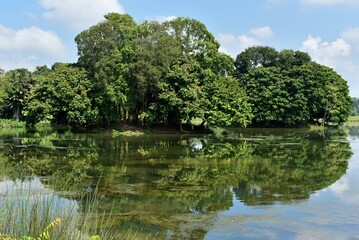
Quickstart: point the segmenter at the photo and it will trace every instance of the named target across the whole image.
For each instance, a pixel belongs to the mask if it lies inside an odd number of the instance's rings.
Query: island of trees
[[[286,50],[278,51],[274,48],[259,46],[248,48],[234,59],[219,51],[219,43],[202,22],[187,18],[178,18],[162,23],[148,21],[138,24],[127,14],[110,13],[105,16],[105,20],[78,34],[75,39],[77,45],[79,58],[77,63],[55,63],[50,69],[46,66],[39,66],[32,72],[26,69],[18,69],[7,71],[0,71],[0,118],[5,118],[25,121],[30,125],[43,121],[80,127],[106,126],[123,123],[148,125],[159,124],[177,126],[195,119],[200,119],[209,125],[234,126],[292,127],[312,124],[339,125],[347,120],[352,104],[347,82],[331,68],[313,62],[308,54],[300,51]]]

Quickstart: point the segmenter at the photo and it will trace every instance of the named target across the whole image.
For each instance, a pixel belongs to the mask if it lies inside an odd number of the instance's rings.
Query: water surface
[[[311,131],[304,129],[223,129],[211,135],[148,135],[137,137],[112,137],[111,132],[93,133],[73,133],[67,130],[39,129],[35,131],[0,131],[0,165],[4,181],[0,183],[0,187],[9,185],[11,181],[33,181],[57,192],[59,196],[73,197],[93,191],[97,187],[103,199],[102,210],[112,209],[116,227],[125,233],[130,229],[140,239],[151,238],[166,239],[359,239],[359,160],[359,127],[348,127],[337,130]]]

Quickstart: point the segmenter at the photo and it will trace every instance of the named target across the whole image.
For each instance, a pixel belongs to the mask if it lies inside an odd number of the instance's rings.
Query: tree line
[[[26,121],[29,125],[44,121],[78,127],[105,126],[114,124],[127,123],[148,125],[159,124],[179,126],[196,118],[210,125],[245,127],[249,125],[260,126],[302,126],[310,123],[331,124],[337,125],[346,121],[352,105],[347,82],[332,69],[312,61],[308,54],[300,51],[286,50],[278,51],[274,48],[261,46],[251,47],[242,52],[234,59],[219,51],[220,44],[202,22],[188,18],[178,18],[163,23],[148,21],[137,24],[131,16],[126,14],[108,13],[104,20],[77,35],[75,41],[77,45],[79,58],[77,63],[56,63],[50,68],[43,66],[38,67],[32,72],[26,69],[18,69],[7,71],[0,71],[0,117]]]

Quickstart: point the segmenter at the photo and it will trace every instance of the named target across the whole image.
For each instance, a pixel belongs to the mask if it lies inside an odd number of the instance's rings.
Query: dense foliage
[[[352,102],[349,93],[347,82],[332,69],[321,65],[311,61],[308,55],[297,51],[285,50],[278,52],[274,49],[267,47],[252,47],[239,54],[235,62],[236,70],[236,75],[246,91],[249,101],[252,105],[253,116],[252,123],[257,126],[298,126],[310,123],[329,125],[335,125],[344,123],[348,118]]]
[[[300,126],[310,123],[338,125],[346,121],[352,103],[346,81],[330,68],[312,62],[308,54],[299,51],[287,50],[278,51],[270,47],[252,47],[239,54],[235,61],[229,56],[219,51],[219,43],[202,22],[187,18],[178,18],[163,23],[151,22],[136,23],[132,17],[126,14],[109,13],[105,16],[105,20],[85,30],[76,36],[79,58],[76,64],[55,63],[50,70],[47,66],[39,67],[33,72],[23,69],[0,71],[0,117],[25,121],[30,124],[46,121],[78,127],[103,126],[124,123],[148,125],[158,124],[179,126],[194,119],[199,119],[211,125],[232,126]]]

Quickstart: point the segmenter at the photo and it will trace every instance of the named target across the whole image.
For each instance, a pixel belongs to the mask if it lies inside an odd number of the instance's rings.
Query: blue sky
[[[74,38],[79,32],[100,21],[107,12],[129,13],[138,23],[148,20],[155,20],[162,21],[180,16],[198,19],[205,24],[221,44],[220,50],[229,54],[234,57],[246,48],[255,45],[266,45],[274,47],[279,50],[287,48],[308,52],[314,60],[333,68],[349,82],[351,95],[359,98],[359,13],[359,0],[258,0],[254,1],[242,0],[122,0],[2,0],[0,15],[0,68],[7,70],[23,67],[33,69],[37,66],[46,64],[50,66],[55,62],[77,62],[77,53]]]

